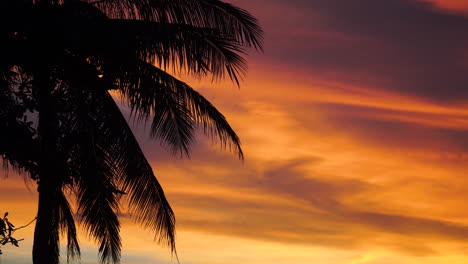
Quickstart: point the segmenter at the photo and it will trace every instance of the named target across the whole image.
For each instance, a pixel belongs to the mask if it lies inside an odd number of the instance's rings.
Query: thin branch
[[[35,218],[32,220],[27,224],[23,226],[18,227],[12,230],[13,231],[15,231],[26,227],[32,224],[37,218],[38,217]],[[19,239],[18,241],[20,241]]]

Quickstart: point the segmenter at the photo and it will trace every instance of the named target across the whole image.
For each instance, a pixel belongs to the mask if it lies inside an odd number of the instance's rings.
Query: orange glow
[[[419,0],[433,3],[434,4],[439,8],[451,11],[457,12],[464,13],[468,12],[468,2],[464,0]]]
[[[198,136],[190,159],[178,159],[148,137],[142,126],[133,128],[176,214],[177,220],[177,249],[181,263],[208,264],[326,263],[331,264],[463,264],[468,262],[468,213],[466,200],[468,191],[468,99],[465,61],[468,19],[445,10],[468,11],[468,0],[419,0],[433,3],[440,9],[428,10],[426,5],[414,5],[414,1],[387,0],[383,1],[365,0],[359,6],[351,1],[329,0],[286,1],[232,0],[256,14],[265,27],[267,39],[265,54],[248,57],[250,70],[240,89],[228,81],[216,83],[179,76],[213,103],[226,117],[241,139],[246,158],[243,163],[229,153],[214,146],[208,137]],[[123,255],[122,263],[177,263],[168,250],[153,243],[153,235],[124,217],[122,221]],[[0,184],[0,213],[8,209],[15,224],[27,223],[36,213],[35,185],[25,188],[23,178],[12,175]],[[33,227],[17,234],[26,239],[19,248],[4,247],[3,263],[29,263]],[[81,232],[80,239],[83,249],[83,263],[96,263],[97,247]]]

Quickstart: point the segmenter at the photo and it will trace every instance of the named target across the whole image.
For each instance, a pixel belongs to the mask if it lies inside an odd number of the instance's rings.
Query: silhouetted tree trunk
[[[53,98],[53,91],[55,84],[50,81],[49,73],[46,71],[40,73],[36,79],[36,84],[38,89],[39,117],[39,135],[41,138],[41,154],[39,166],[39,175],[38,188],[39,196],[37,218],[34,235],[33,256],[33,264],[57,264],[59,259],[58,226],[58,210],[55,205],[57,196],[57,191],[60,191],[59,172],[57,165],[57,152],[58,120],[56,110],[54,106],[56,102]]]

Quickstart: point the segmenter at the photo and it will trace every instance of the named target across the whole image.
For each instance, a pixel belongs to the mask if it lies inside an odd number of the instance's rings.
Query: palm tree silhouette
[[[151,121],[151,136],[164,142],[176,153],[188,155],[195,129],[199,127],[243,159],[239,139],[222,114],[208,101],[188,85],[169,74],[166,70],[186,73],[200,77],[209,76],[214,80],[227,77],[239,84],[239,79],[246,71],[246,63],[242,56],[248,47],[262,50],[262,31],[254,17],[244,10],[218,0],[2,0],[0,4],[0,35],[3,47],[0,51],[0,153],[9,164],[37,181],[39,194],[38,209],[33,248],[33,263],[59,263],[59,239],[61,231],[67,236],[67,259],[79,257],[80,253],[72,209],[67,198],[74,193],[77,201],[77,214],[88,232],[99,243],[100,262],[105,263],[118,263],[120,258],[121,245],[118,216],[120,200],[126,200],[133,218],[155,232],[157,241],[168,246],[175,253],[174,230],[175,218],[163,191],[124,117],[111,96],[111,91],[122,97],[132,110],[132,117],[139,121]]]

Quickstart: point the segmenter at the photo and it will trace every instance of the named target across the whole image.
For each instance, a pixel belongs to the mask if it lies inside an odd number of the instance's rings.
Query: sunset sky
[[[177,220],[177,250],[181,264],[420,264],[468,264],[468,0],[230,0],[235,4],[249,11],[258,18],[265,31],[265,53],[250,52],[249,71],[240,88],[229,82],[213,83],[206,81],[184,79],[212,102],[227,118],[240,137],[245,154],[244,163],[200,133],[189,160],[172,156],[167,148],[149,138],[145,128],[135,126],[135,132],[175,212]],[[168,250],[153,243],[153,234],[122,216],[123,264],[150,263],[162,264],[177,263]],[[12,222],[21,226],[36,216],[36,185],[12,174],[0,180],[0,213],[10,212]],[[0,264],[31,263],[32,226],[17,232],[16,238],[25,238],[18,248],[4,246]],[[83,234],[80,238],[83,264],[97,263],[97,246]]]

